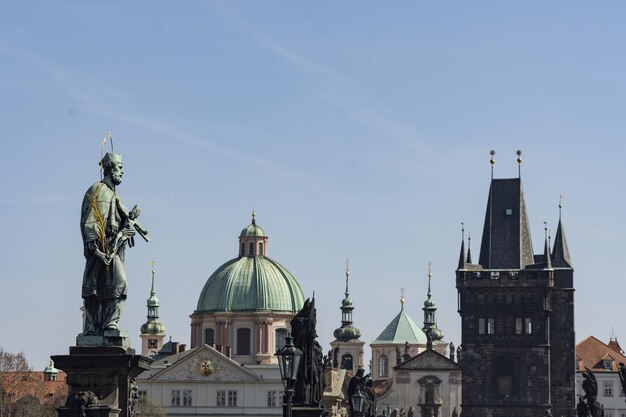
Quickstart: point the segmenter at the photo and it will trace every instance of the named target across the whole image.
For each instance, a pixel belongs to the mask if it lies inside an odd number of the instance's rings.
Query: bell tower
[[[147,321],[141,327],[141,332],[142,348],[141,352],[142,356],[152,357],[156,356],[163,346],[163,341],[165,337],[165,327],[159,320],[159,315],[158,311],[160,304],[155,291],[155,268],[154,261],[152,261],[152,283],[150,295],[147,301]]]

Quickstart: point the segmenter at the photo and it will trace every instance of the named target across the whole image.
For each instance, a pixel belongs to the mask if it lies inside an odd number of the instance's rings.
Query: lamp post
[[[292,417],[291,406],[292,408],[292,400],[294,392],[294,387],[299,369],[301,359],[302,355],[302,351],[293,345],[293,339],[289,333],[285,340],[285,346],[278,350],[275,355],[278,359],[282,382],[284,387],[283,408],[283,417]]]
[[[357,386],[353,395],[351,396],[350,400],[354,416],[359,417],[363,415],[363,407],[365,403],[366,398],[361,391],[360,387]]]

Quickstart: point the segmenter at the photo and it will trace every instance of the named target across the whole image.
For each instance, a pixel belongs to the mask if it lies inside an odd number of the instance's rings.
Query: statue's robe
[[[111,245],[120,229],[124,227],[127,211],[109,179],[105,179],[92,185],[87,191],[83,200],[81,212],[81,231],[83,239],[86,262],[83,278],[82,289],[82,296],[85,300],[86,316],[84,334],[96,334],[101,335],[105,329],[117,329],[117,325],[127,294],[124,264],[124,244],[113,254],[110,265],[105,265],[90,248],[95,243],[99,250],[110,255]]]

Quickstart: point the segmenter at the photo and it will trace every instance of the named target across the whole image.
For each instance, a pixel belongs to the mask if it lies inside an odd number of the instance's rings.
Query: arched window
[[[245,245],[242,241],[241,245],[240,256],[244,256]]]
[[[213,346],[215,342],[214,337],[214,329],[210,328],[206,328],[204,332],[205,332],[205,344],[211,346]]]
[[[249,245],[249,254],[247,255],[251,256],[254,256],[254,246],[255,248],[254,242],[250,242]]]
[[[286,329],[277,329],[275,333],[276,339],[276,349],[277,351],[285,346],[287,331]]]
[[[378,374],[379,378],[384,378],[388,377],[388,359],[386,355],[385,354],[381,354],[378,359]]]
[[[263,242],[259,242],[259,255],[262,256],[264,255],[263,250]]]
[[[351,354],[344,354],[342,357],[342,365],[344,369],[352,371],[353,369],[353,358]]]
[[[237,355],[249,355],[250,353],[251,342],[250,337],[251,333],[250,329],[246,328],[239,328],[236,333],[237,341]]]

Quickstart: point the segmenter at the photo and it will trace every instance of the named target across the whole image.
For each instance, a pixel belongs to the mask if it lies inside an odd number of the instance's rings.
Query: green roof
[[[254,221],[253,222],[253,223],[241,230],[240,237],[267,237],[266,233],[264,231],[260,226],[256,225]]]
[[[299,283],[287,269],[274,260],[263,256],[256,256],[252,257],[241,257],[230,260],[218,268],[209,278],[204,286],[199,298],[196,312],[204,312],[209,313],[230,311],[231,312],[244,312],[267,311],[295,313],[301,309],[304,303],[304,297]]]
[[[405,312],[403,307],[399,314],[392,320],[378,337],[371,343],[380,343],[403,344],[408,341],[411,344],[427,344],[427,337],[421,329]]]

